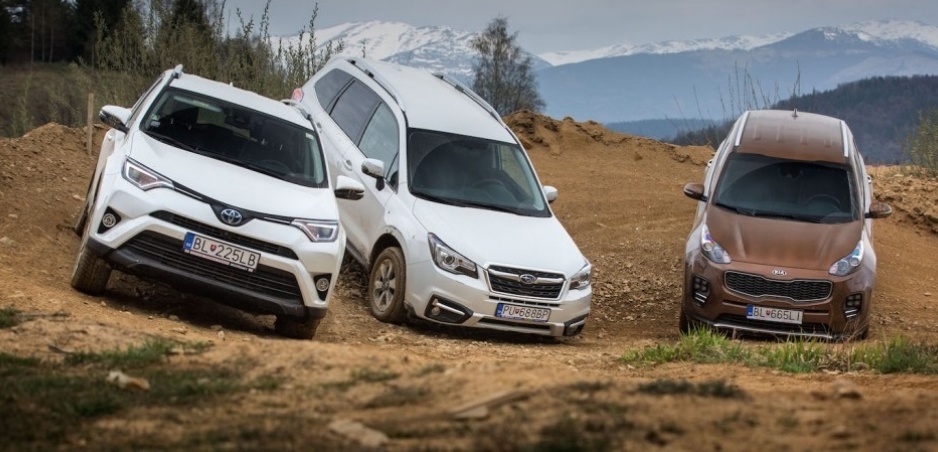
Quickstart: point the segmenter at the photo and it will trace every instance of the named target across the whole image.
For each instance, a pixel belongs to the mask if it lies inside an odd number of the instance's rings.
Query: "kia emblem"
[[[529,274],[524,274],[520,275],[520,280],[523,284],[527,285],[531,285],[535,283],[537,279],[538,278],[533,275]]]
[[[242,213],[235,209],[231,208],[225,208],[220,213],[220,219],[225,223],[229,225],[235,226],[239,225],[243,221],[243,217]]]
[[[779,269],[774,269],[772,272],[773,275],[778,276],[786,276],[787,274],[787,272],[783,270]]]

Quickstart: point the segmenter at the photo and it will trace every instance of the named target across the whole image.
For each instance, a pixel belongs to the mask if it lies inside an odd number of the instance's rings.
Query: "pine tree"
[[[470,45],[479,55],[474,64],[474,79],[472,87],[476,93],[491,104],[499,114],[504,115],[523,109],[539,112],[545,105],[539,93],[536,79],[534,75],[532,58],[517,45],[517,33],[509,34],[507,17],[498,17],[490,22],[486,29],[471,41]]]

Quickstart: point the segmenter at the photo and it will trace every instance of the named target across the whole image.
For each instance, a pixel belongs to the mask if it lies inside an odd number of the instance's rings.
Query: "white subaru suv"
[[[294,94],[293,99],[307,108],[323,141],[332,177],[348,176],[364,184],[365,198],[355,203],[339,202],[341,220],[348,233],[346,250],[369,271],[368,301],[373,315],[382,322],[401,323],[410,315],[440,323],[552,336],[571,336],[580,333],[591,308],[591,266],[547,205],[558,195],[555,188],[541,185],[522,145],[491,106],[459,82],[448,77],[385,62],[354,58],[335,58]]]
[[[339,222],[336,198],[355,199],[362,197],[364,186],[345,177],[335,178],[333,192],[319,139],[301,109],[228,85],[185,73],[180,65],[163,73],[131,109],[105,105],[99,117],[111,127],[103,141],[85,204],[74,229],[82,236],[70,284],[84,293],[102,294],[113,269],[169,284],[253,312],[276,315],[275,330],[288,337],[311,338],[325,315],[344,251],[345,233]]]

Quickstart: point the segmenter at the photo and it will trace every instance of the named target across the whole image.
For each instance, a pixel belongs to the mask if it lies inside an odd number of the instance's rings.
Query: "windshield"
[[[191,92],[170,88],[160,95],[141,127],[148,136],[179,148],[221,160],[290,182],[311,187],[328,187],[323,158],[318,138],[312,131],[275,117],[266,115],[248,108]]]
[[[522,148],[515,144],[423,130],[410,130],[408,135],[407,166],[409,185],[411,193],[424,199],[455,205],[485,208],[530,216],[549,217],[550,213],[538,182]]]
[[[789,160],[748,153],[734,153],[728,157],[718,183],[714,204],[744,215],[779,218],[818,223],[843,223],[856,220],[858,210],[856,206],[855,180],[849,166],[843,164]]]

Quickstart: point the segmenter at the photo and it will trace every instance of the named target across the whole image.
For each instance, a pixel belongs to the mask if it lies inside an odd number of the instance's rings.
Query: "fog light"
[[[863,295],[862,293],[856,293],[850,295],[846,297],[843,310],[844,310],[844,316],[848,319],[858,316],[860,312],[862,307]]]
[[[330,285],[331,275],[320,275],[322,276],[315,277],[314,281],[317,292],[321,300],[326,300],[326,299]]]
[[[110,208],[107,208],[103,216],[97,232],[99,233],[103,233],[117,225],[121,220],[121,218],[115,211]]]
[[[710,293],[710,286],[709,281],[702,277],[696,275],[692,277],[692,295],[695,302],[698,306],[703,306],[708,300]]]

